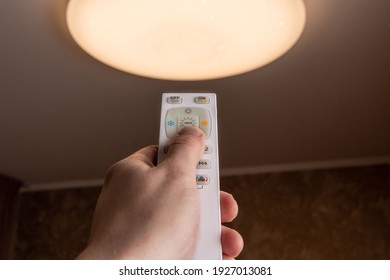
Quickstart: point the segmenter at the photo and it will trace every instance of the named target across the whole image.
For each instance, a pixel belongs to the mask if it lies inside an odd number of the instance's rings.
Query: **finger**
[[[179,135],[175,137],[169,147],[168,152],[164,160],[160,164],[161,168],[167,168],[170,170],[174,170],[176,174],[191,174],[195,172],[198,163],[200,159],[203,154],[205,145],[205,136],[202,130],[195,127],[187,127],[180,131]]]
[[[244,243],[242,238],[240,234],[236,231],[232,229],[225,226],[222,226],[221,233],[221,238],[222,248],[223,254],[227,256],[228,257],[234,258],[238,256],[241,252],[243,249]]]
[[[223,256],[223,260],[234,260],[236,259],[230,256],[228,256],[224,254]]]
[[[221,220],[223,223],[232,221],[237,217],[238,211],[238,205],[236,201],[232,195],[223,191],[222,190],[220,194],[221,214]]]

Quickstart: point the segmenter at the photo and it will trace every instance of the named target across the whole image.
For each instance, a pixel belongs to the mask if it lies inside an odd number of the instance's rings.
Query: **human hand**
[[[196,128],[184,128],[173,141],[165,159],[156,167],[158,146],[149,146],[137,152],[112,166],[109,170],[95,210],[89,243],[86,249],[79,255],[78,259],[189,259],[194,252],[199,226],[199,195],[195,185],[196,166],[203,153],[205,144],[205,137],[202,131]],[[221,239],[224,259],[233,259],[243,250],[243,240],[239,233],[222,225]],[[221,222],[230,222],[236,217],[238,210],[237,203],[230,194],[221,191]]]

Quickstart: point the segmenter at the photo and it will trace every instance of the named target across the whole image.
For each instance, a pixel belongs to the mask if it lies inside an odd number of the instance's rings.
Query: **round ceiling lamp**
[[[82,49],[100,61],[115,68],[134,74],[154,78],[172,80],[202,80],[226,77],[247,72],[265,65],[282,56],[296,43],[303,31],[306,17],[305,7],[302,0],[133,0],[69,0],[67,11],[67,24],[72,36]]]

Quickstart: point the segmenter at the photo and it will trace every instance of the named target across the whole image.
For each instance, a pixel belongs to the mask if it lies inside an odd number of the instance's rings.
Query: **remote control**
[[[200,128],[204,133],[206,137],[206,142],[205,151],[202,158],[198,164],[194,181],[194,187],[198,189],[200,196],[200,206],[201,206],[199,234],[195,251],[192,259],[197,260],[222,260],[221,235],[220,202],[219,169],[218,146],[217,121],[216,94],[212,93],[163,93],[162,100],[160,130],[158,162],[161,162],[167,152],[171,140],[183,127],[194,126]]]

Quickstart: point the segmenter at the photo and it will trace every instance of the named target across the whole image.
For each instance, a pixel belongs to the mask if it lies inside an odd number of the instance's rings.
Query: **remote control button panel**
[[[158,162],[160,162],[169,151],[171,141],[180,131],[186,127],[196,127],[201,129],[205,133],[206,140],[204,152],[196,167],[196,178],[194,178],[194,188],[199,189],[200,205],[200,222],[199,235],[193,259],[222,259],[222,253],[220,241],[221,225],[219,200],[220,202],[218,150],[217,119],[216,95],[211,93],[207,94],[193,93],[180,94],[176,93],[165,93],[162,100],[159,149]]]
[[[207,140],[210,136],[211,130],[211,121],[210,112],[206,109],[198,107],[177,107],[177,108],[168,109],[165,120],[165,130],[168,138],[172,138],[178,134],[182,128],[191,126],[201,128],[205,134]],[[210,176],[204,175],[197,175],[196,181],[198,189],[203,189],[203,185],[208,185],[210,180]],[[197,165],[197,169],[211,169],[211,161],[201,159]],[[181,96],[171,96],[166,99],[168,104],[182,104],[183,100]],[[210,101],[209,97],[203,96],[193,98],[194,104],[209,104]],[[211,145],[206,145],[204,154],[212,154],[212,149]],[[168,153],[169,146],[164,146],[164,153]]]
[[[165,128],[167,137],[172,139],[182,129],[189,126],[201,128],[206,135],[206,139],[210,137],[211,129],[211,119],[209,111],[203,108],[195,107],[180,107],[178,108],[173,108],[167,111],[166,118],[165,122],[166,122]]]

